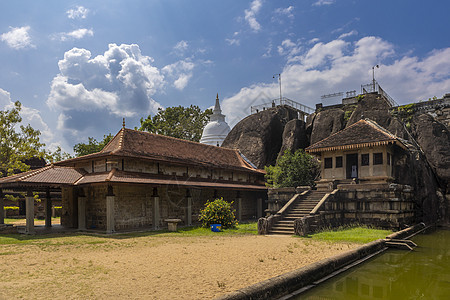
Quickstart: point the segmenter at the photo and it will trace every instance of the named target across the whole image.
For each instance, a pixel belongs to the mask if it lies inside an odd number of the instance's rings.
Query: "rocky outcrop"
[[[333,108],[318,112],[315,116],[312,122],[311,136],[310,141],[311,145],[327,137],[332,134],[337,132],[343,129],[345,124],[344,121],[344,111],[340,108]]]
[[[309,146],[309,138],[306,131],[306,124],[303,120],[295,119],[288,122],[284,128],[282,139],[282,146],[278,154],[278,158],[287,150],[294,152],[298,149],[303,149]]]
[[[412,135],[423,151],[427,160],[438,177],[441,185],[449,192],[450,176],[450,133],[447,127],[443,124],[437,121],[429,114],[419,114],[413,116],[411,122],[411,131]]]
[[[285,126],[289,121],[297,118],[297,112],[286,106],[277,106],[247,117],[239,122],[230,132],[224,141],[222,147],[238,149],[254,164],[259,168],[263,168],[267,165],[275,164],[277,158],[283,143],[282,138]]]

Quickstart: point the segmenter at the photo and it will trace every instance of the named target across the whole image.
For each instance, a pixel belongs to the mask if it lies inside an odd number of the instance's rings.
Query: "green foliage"
[[[363,99],[364,99],[365,95],[361,94],[359,95],[355,98],[359,101]]]
[[[104,135],[104,137],[102,141],[98,142],[95,138],[91,137],[88,137],[88,143],[79,143],[74,146],[74,150],[76,157],[78,157],[94,153],[100,152],[109,142],[114,136],[111,134],[107,134],[109,135]]]
[[[150,115],[144,120],[142,117],[140,121],[141,126],[138,130],[164,135],[197,142],[200,141],[203,129],[209,120],[209,116],[213,113],[211,109],[203,111],[196,105],[192,105],[188,107],[179,106],[177,107],[169,107],[165,109],[159,108],[157,114],[152,117]]]
[[[40,131],[34,129],[28,124],[27,126],[21,125],[22,117],[20,116],[21,106],[20,102],[16,101],[13,108],[9,110],[0,111],[0,177],[11,175],[15,173],[26,171],[30,168],[23,162],[34,157],[42,158],[44,154],[42,147],[46,145],[40,142]]]
[[[235,211],[232,207],[233,202],[229,203],[222,198],[212,201],[212,202],[208,200],[205,205],[205,208],[200,211],[199,219],[202,223],[202,227],[208,227],[212,224],[221,224],[223,228],[234,228],[238,223],[234,215]]]
[[[267,181],[266,186],[277,188],[284,187],[294,187],[308,185],[310,186],[314,184],[314,181],[317,177],[319,173],[319,164],[317,160],[302,149],[298,149],[294,154],[287,150],[285,152],[277,162],[275,166],[271,166],[265,167],[266,174],[265,176]]]
[[[68,159],[73,158],[69,153],[63,152],[60,146],[58,146],[56,150],[54,152],[48,151],[46,151],[45,157],[47,161],[51,162],[52,163]]]
[[[10,201],[18,201],[19,197],[14,196],[9,194],[5,194],[4,197],[6,199]]]

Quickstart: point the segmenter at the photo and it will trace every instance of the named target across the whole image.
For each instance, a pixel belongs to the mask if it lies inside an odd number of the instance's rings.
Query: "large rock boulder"
[[[287,150],[294,152],[298,149],[303,149],[309,146],[309,139],[307,135],[306,128],[306,124],[303,120],[295,119],[290,121],[285,125],[282,137],[282,145],[278,157],[280,157]]]
[[[290,120],[297,119],[298,115],[296,111],[286,106],[277,106],[249,116],[239,122],[234,127],[223,142],[222,147],[238,149],[254,164],[259,168],[263,168],[267,165],[273,165],[276,161],[282,145],[282,138],[285,126]]]
[[[437,121],[430,114],[417,114],[412,117],[411,126],[411,131],[412,135],[420,146],[424,153],[427,160],[438,177],[442,187],[446,189],[449,193],[450,175],[450,133],[447,127],[443,124]]]
[[[332,134],[337,132],[343,129],[345,124],[344,121],[344,111],[340,108],[332,108],[317,113],[312,121],[312,127],[310,141],[311,145],[327,137]]]

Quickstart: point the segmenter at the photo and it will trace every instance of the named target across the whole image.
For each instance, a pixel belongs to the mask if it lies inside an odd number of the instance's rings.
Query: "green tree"
[[[102,141],[98,142],[95,138],[91,137],[88,137],[88,143],[79,143],[74,146],[74,150],[76,157],[82,156],[94,153],[100,152],[109,142],[114,136],[111,134],[107,134],[109,135],[104,135],[104,137]]]
[[[176,107],[169,107],[165,109],[159,108],[157,114],[152,117],[150,115],[145,119],[141,118],[140,122],[141,124],[139,130],[173,137],[197,142],[200,141],[203,129],[209,120],[209,116],[213,113],[211,109],[203,111],[196,105],[192,105],[189,107],[180,106]]]
[[[319,164],[315,158],[307,153],[302,149],[298,149],[294,154],[287,149],[281,157],[280,157],[275,166],[271,166],[265,167],[266,173],[267,186],[276,188],[283,187],[295,187],[305,185],[312,185],[319,174]]]
[[[47,162],[51,162],[52,163],[68,159],[73,158],[69,153],[63,152],[60,146],[58,146],[56,150],[54,152],[48,151],[46,151],[46,155],[45,155]]]
[[[44,152],[42,148],[46,145],[40,142],[40,131],[34,129],[28,124],[27,126],[21,125],[22,119],[20,115],[21,107],[21,103],[17,100],[11,110],[0,111],[0,177],[11,175],[15,173],[29,170],[30,167],[23,162],[33,157],[44,157]]]

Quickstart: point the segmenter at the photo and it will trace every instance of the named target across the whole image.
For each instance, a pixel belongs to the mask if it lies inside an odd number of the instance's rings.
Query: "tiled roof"
[[[4,187],[21,186],[26,187],[33,186],[45,186],[52,185],[56,186],[67,185],[72,185],[77,186],[95,183],[104,183],[108,182],[115,183],[145,184],[160,185],[172,185],[196,187],[223,188],[229,188],[245,190],[266,190],[267,188],[262,183],[236,182],[215,181],[208,179],[188,178],[184,178],[169,176],[158,176],[150,174],[146,174],[121,171],[114,169],[112,171],[99,173],[87,173],[84,171],[69,167],[63,167],[51,165],[43,168],[3,178],[0,178],[0,187]]]
[[[213,146],[156,134],[123,128],[122,128],[116,136],[105,146],[103,150],[97,153],[56,163],[62,165],[68,165],[79,160],[84,160],[93,158],[113,155],[117,156],[147,159],[177,163],[203,166],[208,167],[217,167],[229,169],[239,169],[253,172],[264,173],[264,171],[256,169],[243,158],[238,150]]]
[[[61,185],[68,184],[72,184],[81,178],[86,173],[85,171],[69,167],[64,167],[52,165],[38,169],[14,175],[8,177],[0,178],[0,184],[16,183],[53,184]]]
[[[76,185],[80,185],[87,184],[107,182],[116,183],[149,184],[158,185],[172,185],[183,186],[198,187],[221,188],[225,188],[257,190],[268,190],[263,184],[244,182],[228,182],[214,181],[207,179],[187,178],[173,177],[173,176],[164,178],[164,177],[147,174],[129,172],[123,171],[113,170],[109,172],[86,174],[82,179],[76,182]]]
[[[353,149],[380,145],[395,144],[403,148],[406,148],[399,138],[398,138],[385,129],[380,126],[376,123],[367,119],[365,120],[361,120],[354,124],[312,145],[305,149],[308,152],[320,152],[337,150],[348,149]]]

